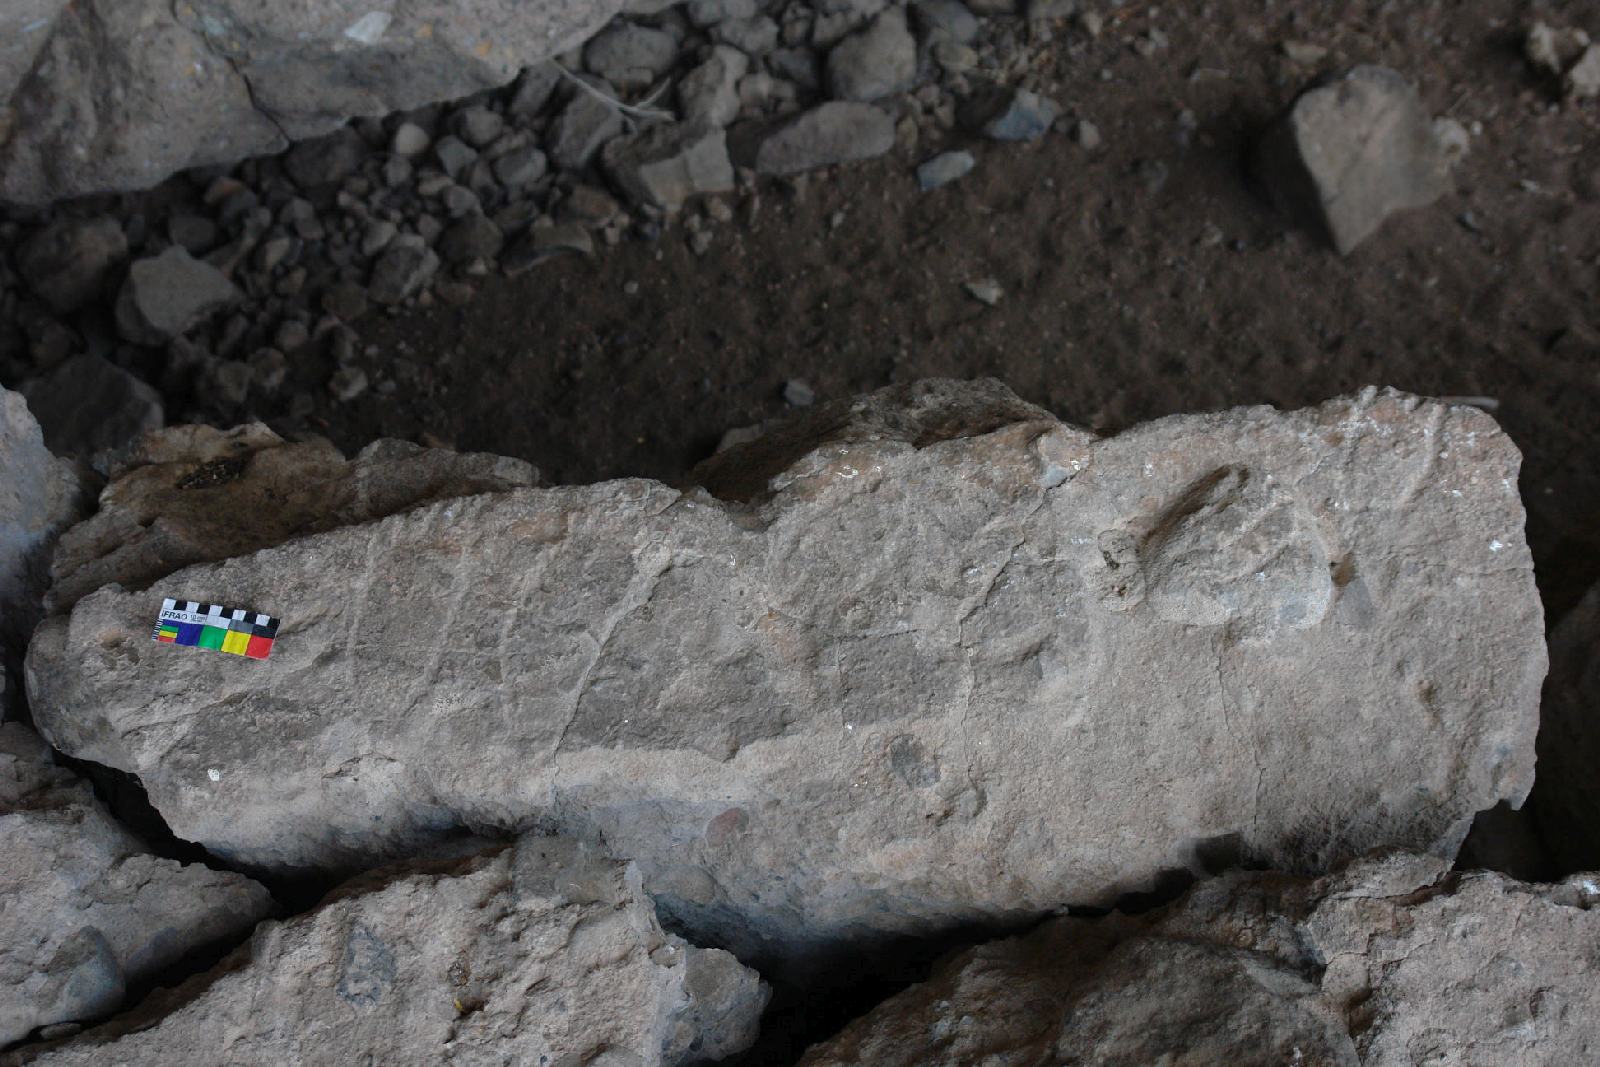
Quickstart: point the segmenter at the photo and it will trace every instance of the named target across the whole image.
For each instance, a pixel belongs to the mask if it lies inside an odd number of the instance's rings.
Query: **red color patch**
[[[250,636],[245,653],[248,658],[265,659],[269,656],[273,643],[273,639],[259,636]]]

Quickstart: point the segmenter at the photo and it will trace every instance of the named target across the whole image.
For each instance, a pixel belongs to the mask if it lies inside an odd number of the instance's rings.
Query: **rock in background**
[[[745,955],[803,956],[853,938],[920,933],[1117,898],[1223,839],[1262,864],[1316,870],[1384,844],[1453,855],[1475,811],[1528,793],[1545,650],[1516,484],[1518,452],[1483,412],[1374,391],[1293,414],[1262,408],[1162,420],[1104,440],[1033,412],[1003,389],[934,382],[812,411],[847,432],[786,461],[758,500],[743,506],[641,480],[495,493],[439,503],[174,573],[146,593],[106,585],[41,627],[30,652],[27,685],[41,729],[65,752],[137,774],[174,831],[231,859],[279,870],[348,868],[411,849],[456,827],[499,832],[543,819],[637,860],[650,890],[677,919]],[[163,595],[249,606],[284,620],[271,660],[259,663],[151,642],[148,632]]]
[[[42,616],[41,602],[49,582],[48,571],[50,557],[60,533],[80,518],[86,510],[81,479],[72,464],[51,454],[45,447],[41,430],[21,395],[0,388],[0,667],[18,664],[34,626]],[[0,701],[0,719],[4,718],[4,704]]]
[[[1394,213],[1431,204],[1448,189],[1449,159],[1417,91],[1398,72],[1382,67],[1360,65],[1338,79],[1303,93],[1258,147],[1256,166],[1279,206],[1324,231],[1341,254],[1349,253]]]
[[[721,1059],[751,1044],[768,992],[758,976],[724,951],[699,949],[663,931],[633,869],[566,839],[530,837],[464,859],[416,863],[366,876],[340,889],[310,913],[261,926],[250,942],[217,967],[132,1015],[53,1049],[20,1055],[10,1063],[155,1065],[225,1061],[231,1064],[356,1063],[508,1063],[663,1067]]]
[[[1159,1063],[1408,1067],[1420,1063],[1562,1065],[1592,1061],[1600,1044],[1600,983],[1593,948],[1600,940],[1600,883],[1591,875],[1548,885],[1526,885],[1493,873],[1450,874],[1438,859],[1400,854],[1366,860],[1335,876],[1314,881],[1269,874],[1233,873],[1201,885],[1172,907],[1147,916],[1054,920],[1031,934],[960,953],[940,966],[929,981],[899,994],[806,1055],[801,1067],[913,1067],[979,1063],[1078,1063],[1123,1067]]]
[[[120,1008],[129,985],[149,981],[189,953],[244,934],[274,907],[267,890],[244,876],[158,858],[118,823],[93,796],[88,785],[51,763],[49,748],[27,728],[11,722],[0,727],[0,911],[0,1047],[19,1041],[38,1027],[102,1019]]]
[[[243,0],[88,0],[74,4],[29,0],[18,17],[5,15],[0,30],[10,28],[24,44],[0,54],[0,199],[32,205],[86,193],[147,187],[184,168],[234,161],[288,147],[289,142],[329,132],[354,115],[378,115],[505,84],[530,62],[564,51],[598,29],[621,5],[614,0],[519,2],[515,0],[409,0],[379,7],[354,0],[318,0],[294,5]]]
[[[1551,674],[1545,686],[1541,728],[1538,740],[1538,788],[1535,808],[1544,840],[1562,870],[1600,869],[1600,736],[1600,626],[1600,586],[1596,586],[1557,624],[1550,637]]]

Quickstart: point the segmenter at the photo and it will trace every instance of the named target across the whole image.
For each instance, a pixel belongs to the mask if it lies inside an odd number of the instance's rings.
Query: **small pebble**
[[[782,393],[784,401],[792,407],[801,408],[812,406],[816,399],[814,390],[806,380],[796,378],[787,380],[783,387]]]

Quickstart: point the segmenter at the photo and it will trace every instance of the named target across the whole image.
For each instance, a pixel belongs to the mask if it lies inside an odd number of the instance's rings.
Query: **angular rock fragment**
[[[916,43],[907,26],[904,9],[890,8],[882,13],[865,29],[845,39],[828,52],[826,75],[830,95],[839,100],[870,102],[908,89],[915,79],[917,64]]]
[[[1401,74],[1383,67],[1359,66],[1334,82],[1303,93],[1263,139],[1257,151],[1256,169],[1280,208],[1325,232],[1341,255],[1349,253],[1394,213],[1431,204],[1447,191],[1449,163],[1418,93]]]
[[[199,601],[254,605],[284,619],[270,662],[235,663],[148,640],[158,593],[108,585],[41,627],[30,650],[27,680],[40,727],[63,751],[137,774],[174,831],[229,858],[280,868],[339,868],[410,849],[452,827],[498,831],[545,818],[637,860],[651,890],[677,919],[741,951],[803,954],[870,933],[907,933],[1115,899],[1225,837],[1261,863],[1318,869],[1386,843],[1452,855],[1476,811],[1528,793],[1545,648],[1516,483],[1518,452],[1484,412],[1375,391],[1290,414],[1262,408],[1159,421],[1106,440],[1062,424],[999,387],[938,382],[814,408],[776,442],[722,452],[704,477],[740,503],[640,480],[506,492],[443,502],[172,574],[162,585]]]
[[[749,60],[744,53],[728,46],[716,46],[707,59],[684,76],[679,82],[677,90],[685,121],[691,123],[699,122],[714,127],[725,127],[738,116],[741,105],[736,85],[748,72]]]
[[[887,113],[872,104],[834,101],[826,103],[781,123],[756,125],[737,130],[735,155],[739,162],[753,166],[760,174],[776,176],[792,175],[832,165],[877,157],[887,153],[895,144],[895,123]]]
[[[1022,141],[1035,140],[1049,131],[1059,114],[1059,106],[1052,100],[1026,89],[1018,88],[976,99],[962,114],[963,123],[974,131],[992,140],[1003,141]]]
[[[726,145],[726,135],[721,129],[703,124],[675,123],[654,125],[634,135],[611,142],[602,152],[603,165],[618,189],[635,202],[670,211],[677,211],[692,196],[729,192],[735,187],[733,168]]]
[[[55,555],[48,601],[50,611],[66,610],[84,595],[113,580],[127,587],[143,587],[182,567],[255,550],[319,530],[355,524],[454,496],[497,492],[537,484],[538,471],[525,462],[511,458],[424,448],[397,440],[379,440],[348,461],[332,444],[319,438],[289,444],[258,422],[224,432],[202,426],[178,427],[144,436],[121,458],[93,516],[68,530]]]
[[[25,0],[19,13],[0,12],[0,17],[0,139],[0,199],[36,204],[87,193],[148,187],[177,171],[282,150],[295,141],[333,132],[352,116],[377,116],[509,83],[523,66],[562,52],[587,38],[621,7],[620,0],[426,0],[398,5],[375,5],[366,0],[309,0],[289,5],[253,0],[103,0],[66,4],[53,0]]]
[[[283,161],[285,171],[294,182],[303,189],[314,189],[336,183],[356,172],[367,155],[366,145],[355,129],[345,126],[323,137],[305,141],[296,145],[285,154]]]
[[[154,857],[95,800],[88,785],[51,763],[48,747],[27,728],[12,722],[0,726],[0,898],[0,1047],[20,1040],[40,1026],[102,1019],[120,1008],[129,985],[148,981],[188,953],[245,933],[274,907],[266,890],[246,877]]]
[[[419,240],[396,239],[379,258],[373,268],[368,297],[375,303],[390,306],[399,304],[419,292],[430,282],[440,266],[439,255]]]
[[[590,86],[595,92],[575,87],[568,101],[551,125],[547,140],[549,155],[559,168],[569,171],[582,171],[606,143],[622,133],[624,126],[621,113],[597,93],[614,99],[616,91],[607,83]]]
[[[625,91],[645,89],[672,67],[677,58],[677,45],[671,34],[661,30],[625,22],[615,24],[589,41],[584,50],[584,61],[589,71]]]
[[[1538,740],[1538,781],[1533,800],[1544,840],[1561,870],[1600,869],[1600,762],[1600,625],[1600,586],[1596,586],[1557,625],[1550,635],[1550,675],[1545,686],[1541,728]]]
[[[722,1059],[751,1045],[768,991],[757,975],[723,950],[697,948],[663,931],[633,869],[562,838],[531,837],[463,859],[421,862],[365,876],[341,888],[310,913],[262,926],[250,943],[213,970],[119,1020],[24,1060],[45,1067],[97,1064],[149,1065],[216,1062],[221,1055],[231,1064],[412,1063],[608,1064],[660,1067]]]
[[[243,294],[214,266],[194,258],[181,247],[174,246],[159,255],[137,261],[130,268],[117,300],[115,312],[118,329],[124,338],[137,344],[160,345],[169,342],[209,316],[238,302]]]
[[[1335,876],[1314,880],[1271,874],[1230,874],[1199,886],[1181,902],[1148,916],[1053,920],[1032,933],[962,952],[939,966],[931,979],[894,997],[805,1055],[801,1067],[922,1067],[976,1063],[1080,1063],[1119,1067],[1162,1063],[1408,1067],[1419,1063],[1556,1065],[1591,1061],[1600,1041],[1600,972],[1592,947],[1600,941],[1600,887],[1592,875],[1553,885],[1528,885],[1488,872],[1452,876],[1437,858],[1399,854],[1366,860]]]
[[[86,513],[88,500],[72,463],[56,457],[45,447],[40,427],[20,394],[0,388],[0,665],[17,665],[35,625],[42,616],[41,603],[49,584],[48,567],[58,536]],[[0,719],[4,719],[4,701],[0,699]]]

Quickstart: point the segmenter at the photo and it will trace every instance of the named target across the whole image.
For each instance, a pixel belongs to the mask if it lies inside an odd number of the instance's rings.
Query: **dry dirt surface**
[[[1506,0],[1339,4],[1219,0],[1188,11],[1135,3],[1111,9],[1098,39],[1067,23],[1045,47],[1043,87],[1104,137],[1093,151],[1060,132],[1024,147],[966,140],[902,147],[886,159],[793,183],[766,183],[699,257],[676,226],[656,242],[628,241],[593,260],[561,258],[517,279],[489,278],[467,307],[437,306],[363,324],[363,342],[402,387],[335,406],[322,387],[330,368],[309,360],[300,373],[327,405],[312,423],[350,450],[381,434],[441,441],[531,459],[554,481],[580,482],[627,474],[679,479],[731,427],[782,414],[784,381],[803,378],[825,399],[930,375],[995,376],[1068,420],[1106,432],[1159,415],[1259,402],[1298,407],[1375,382],[1429,395],[1488,396],[1527,457],[1522,482],[1548,615],[1556,619],[1599,574],[1600,466],[1592,460],[1600,406],[1600,103],[1561,106],[1520,55],[1523,35],[1534,17],[1571,18]],[[1452,193],[1431,207],[1396,218],[1346,259],[1272,213],[1246,173],[1247,151],[1264,124],[1318,73],[1358,62],[1390,64],[1417,82],[1428,106],[1476,131]],[[912,166],[945,147],[968,147],[979,159],[971,176],[929,193],[917,192]],[[1005,293],[993,308],[968,295],[964,282],[993,278]],[[1326,47],[1322,61],[1297,64],[1284,53],[1289,41]],[[1158,25],[1171,44],[1147,58],[1131,46]]]

